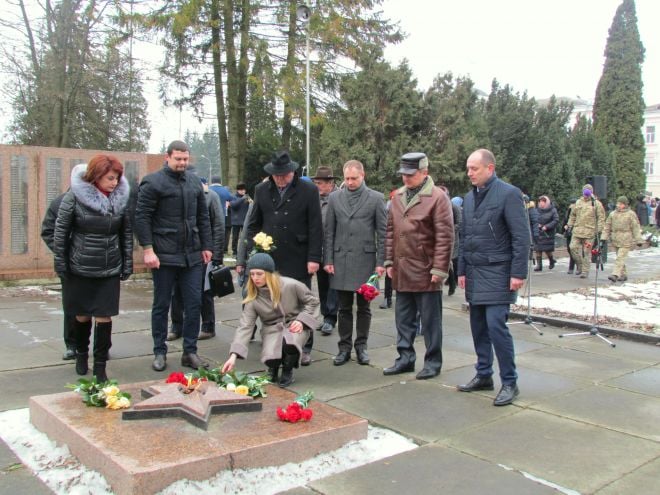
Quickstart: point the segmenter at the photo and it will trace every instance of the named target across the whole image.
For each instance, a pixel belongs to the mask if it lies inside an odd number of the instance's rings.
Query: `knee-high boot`
[[[549,269],[551,270],[555,267],[556,263],[556,259],[554,258],[553,253],[549,253]]]
[[[88,357],[91,329],[92,324],[91,320],[84,322],[79,321],[77,318],[74,318],[73,328],[74,332],[74,336],[76,343],[76,373],[79,375],[85,375],[88,370]]]
[[[542,266],[543,260],[541,256],[537,256],[536,259],[537,265],[535,269],[534,267],[534,271],[539,272],[537,271],[542,271],[543,267]]]
[[[94,340],[93,355],[94,359],[93,370],[93,375],[95,375],[99,384],[108,381],[108,379],[106,372],[106,364],[112,344],[111,340],[112,322],[108,322],[97,322],[95,326],[94,335]]]

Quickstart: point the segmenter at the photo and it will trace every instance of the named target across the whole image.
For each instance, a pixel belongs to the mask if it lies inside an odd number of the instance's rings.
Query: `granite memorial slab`
[[[283,465],[289,462],[300,462],[319,454],[337,449],[350,442],[366,439],[368,424],[365,419],[350,414],[319,401],[312,401],[310,405],[314,412],[312,421],[292,424],[279,421],[276,412],[277,407],[285,407],[294,400],[296,394],[269,384],[267,388],[268,397],[256,399],[262,409],[238,414],[210,414],[206,430],[196,427],[180,417],[163,417],[136,421],[122,419],[122,411],[85,406],[78,394],[71,391],[55,394],[30,397],[29,405],[31,423],[56,443],[67,445],[71,453],[87,467],[102,473],[117,495],[156,493],[179,479],[205,480],[223,470],[252,468]],[[121,384],[122,391],[130,392],[137,406],[142,389],[163,386],[163,381]]]

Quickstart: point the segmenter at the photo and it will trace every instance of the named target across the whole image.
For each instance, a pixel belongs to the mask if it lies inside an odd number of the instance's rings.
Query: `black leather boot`
[[[76,363],[75,368],[77,374],[83,376],[87,374],[88,370],[88,353],[84,353],[76,352]]]
[[[549,261],[549,269],[551,270],[555,267],[556,263],[556,259],[552,256],[550,256]]]
[[[74,331],[74,335],[76,342],[76,373],[79,375],[86,375],[88,371],[88,356],[92,322],[91,321],[82,322],[75,318],[73,323]]]
[[[287,344],[283,350],[284,353],[282,361],[282,372],[278,384],[282,388],[290,386],[295,381],[293,375],[293,368],[298,366],[299,354],[296,348]]]
[[[106,373],[106,365],[109,355],[109,350],[112,345],[111,339],[112,323],[111,321],[109,322],[97,322],[94,331],[94,339],[93,356],[94,358],[93,373],[96,377],[98,383],[102,383],[108,380]]]
[[[268,366],[268,373],[269,381],[274,384],[278,384],[279,369],[281,364],[281,360],[268,360],[264,363]]]
[[[543,265],[543,261],[542,257],[537,257],[536,259],[537,265],[535,269],[534,267],[534,271],[537,272],[542,271],[543,268],[542,263]]]

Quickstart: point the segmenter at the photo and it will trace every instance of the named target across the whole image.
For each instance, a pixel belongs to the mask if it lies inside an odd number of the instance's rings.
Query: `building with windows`
[[[644,123],[641,130],[644,137],[646,150],[645,151],[644,168],[646,176],[646,182],[645,191],[648,196],[656,197],[660,197],[660,148],[658,141],[660,138],[660,103],[649,106],[647,106],[644,113]],[[581,116],[592,119],[593,115],[593,103],[587,100],[579,99],[561,98],[573,103],[574,107],[573,111],[569,120],[569,124],[572,128]]]
[[[660,197],[660,146],[658,142],[660,130],[660,103],[646,107],[644,117],[643,136],[644,134],[646,148],[645,157],[646,189],[647,195],[654,197]]]

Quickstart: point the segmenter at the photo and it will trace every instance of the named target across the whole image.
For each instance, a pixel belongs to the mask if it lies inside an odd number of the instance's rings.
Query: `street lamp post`
[[[306,163],[304,168],[309,174],[310,158],[310,55],[309,32],[309,20],[311,13],[310,9],[305,5],[301,5],[297,7],[296,15],[298,19],[302,22],[305,27],[306,37]]]
[[[213,181],[211,181],[212,169],[212,163],[210,159],[206,156],[202,154],[197,158],[201,159],[205,159],[207,161],[208,165],[208,176],[207,176],[209,184]]]

